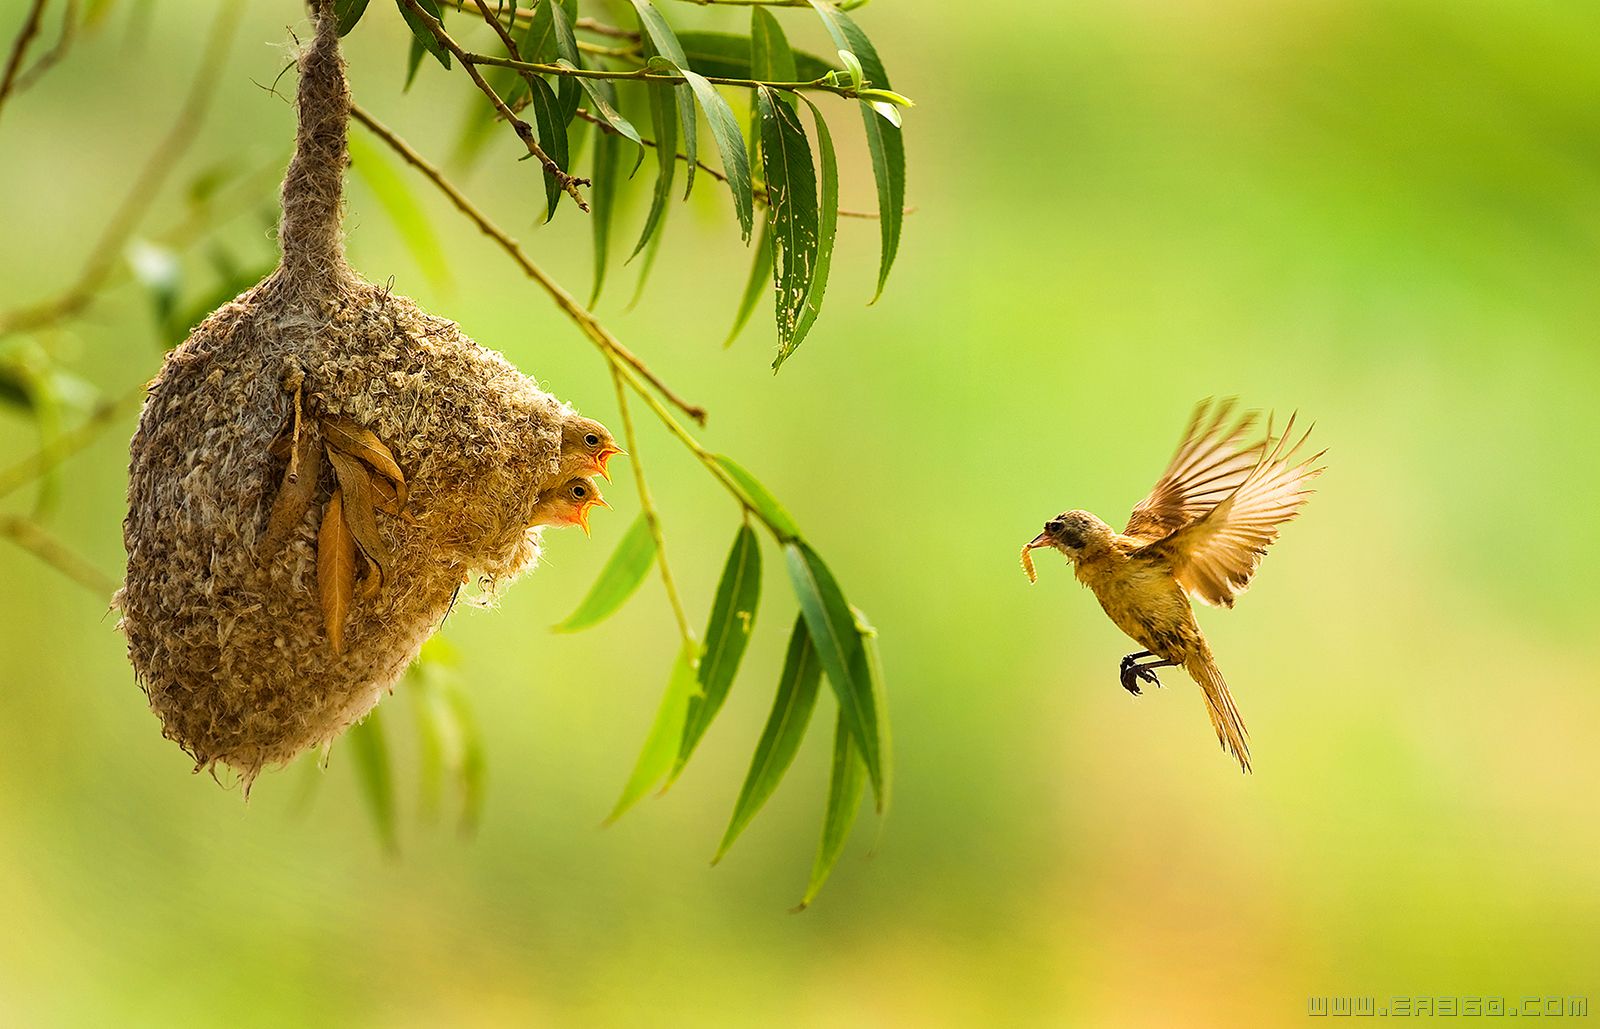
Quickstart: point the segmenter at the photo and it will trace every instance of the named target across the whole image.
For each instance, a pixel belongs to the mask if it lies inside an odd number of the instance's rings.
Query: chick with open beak
[[[609,508],[592,479],[584,476],[570,478],[559,487],[540,497],[534,507],[530,526],[556,526],[579,525],[587,537],[590,533],[588,516],[591,509],[596,506]]]
[[[600,476],[609,481],[607,464],[612,457],[625,454],[606,427],[596,420],[574,415],[563,426],[560,466],[560,471],[563,481],[578,476]]]

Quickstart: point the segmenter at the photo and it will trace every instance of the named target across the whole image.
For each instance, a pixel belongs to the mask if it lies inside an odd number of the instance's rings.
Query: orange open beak
[[[599,452],[595,459],[598,473],[609,482],[610,478],[608,473],[607,466],[610,459],[615,456],[626,456],[625,451],[613,446]]]
[[[590,536],[591,532],[588,520],[590,510],[595,506],[610,508],[610,505],[601,497],[597,496],[592,500],[585,503],[577,511],[577,522],[583,530],[586,536]]]

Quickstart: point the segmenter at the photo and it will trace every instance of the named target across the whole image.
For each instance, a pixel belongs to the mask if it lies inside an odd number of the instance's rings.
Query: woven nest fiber
[[[497,353],[477,345],[454,324],[360,278],[344,261],[341,222],[349,99],[330,4],[322,3],[315,40],[300,56],[299,132],[282,191],[281,264],[271,276],[210,315],[167,358],[151,389],[131,444],[126,579],[118,599],[130,660],[165,733],[195,759],[198,770],[221,763],[237,769],[247,787],[261,769],[331,739],[374,707],[438,626],[461,585],[475,574],[501,584],[537,563],[540,529],[530,527],[539,496],[561,484],[562,426],[577,416]],[[341,618],[342,641],[327,612],[328,557],[341,485],[345,515],[362,547],[353,551],[344,532],[344,560],[372,565]],[[369,476],[377,501],[364,524],[355,514],[350,468]],[[378,442],[366,465],[335,452],[334,432]],[[383,554],[381,575],[371,555]]]

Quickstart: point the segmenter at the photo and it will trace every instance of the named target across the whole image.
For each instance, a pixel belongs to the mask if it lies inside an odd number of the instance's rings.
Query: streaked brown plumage
[[[1236,401],[1199,403],[1175,456],[1149,495],[1136,506],[1121,534],[1088,511],[1068,511],[1046,522],[1043,532],[1023,548],[1023,564],[1033,579],[1030,550],[1046,546],[1060,551],[1073,563],[1077,579],[1093,590],[1111,620],[1146,650],[1122,659],[1121,685],[1137,696],[1139,679],[1160,686],[1154,668],[1181,665],[1200,687],[1220,743],[1249,771],[1248,735],[1206,639],[1195,620],[1188,594],[1208,604],[1231,607],[1250,581],[1268,545],[1277,537],[1279,526],[1295,516],[1312,492],[1304,486],[1324,469],[1314,465],[1325,451],[1304,459],[1295,459],[1310,431],[1291,444],[1294,415],[1281,435],[1274,436],[1270,421],[1263,439],[1245,443],[1258,414],[1248,411],[1229,423]]]

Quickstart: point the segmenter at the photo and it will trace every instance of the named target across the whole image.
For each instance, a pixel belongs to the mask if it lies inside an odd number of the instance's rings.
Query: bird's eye
[[[572,496],[576,499],[582,499],[586,496],[587,492],[586,488],[580,485],[572,487]]]
[[[1060,519],[1054,519],[1046,523],[1045,527],[1046,531],[1052,534],[1059,534],[1065,527],[1065,522]]]
[[[593,433],[587,433],[584,438],[584,442],[587,446],[592,448],[598,446],[600,442],[599,437]]]

